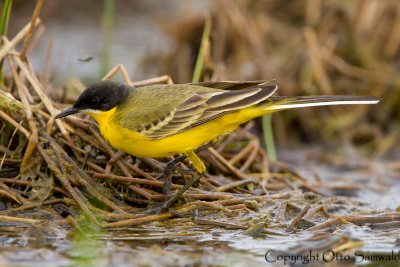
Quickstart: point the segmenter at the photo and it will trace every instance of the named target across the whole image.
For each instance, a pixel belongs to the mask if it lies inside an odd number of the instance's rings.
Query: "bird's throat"
[[[89,111],[88,114],[94,118],[97,122],[99,125],[101,131],[102,129],[102,128],[109,124],[109,121],[116,111],[116,107],[115,107],[110,110],[106,111],[99,111],[93,112]]]

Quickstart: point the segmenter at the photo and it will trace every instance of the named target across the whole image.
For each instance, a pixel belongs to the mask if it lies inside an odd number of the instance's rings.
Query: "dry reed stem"
[[[343,218],[339,216],[340,217],[335,217],[324,222],[311,227],[306,230],[311,231],[317,231],[332,227],[339,225],[345,224],[349,224],[350,222]]]
[[[245,172],[251,165],[254,161],[260,148],[258,139],[254,139],[254,141],[252,141],[252,149],[246,160],[240,168],[239,171],[241,172]]]
[[[324,205],[318,205],[318,206],[312,209],[308,212],[307,213],[304,217],[305,219],[312,218],[315,214],[320,213],[326,217],[328,218],[332,218],[333,217],[326,209]]]
[[[119,64],[109,71],[102,79],[103,80],[111,79],[115,77],[118,72],[119,72],[123,75],[122,76],[127,84],[131,85],[132,83],[127,72],[125,68],[122,64]]]
[[[146,223],[154,221],[159,221],[171,218],[175,216],[173,213],[169,212],[164,212],[159,214],[153,215],[149,215],[141,217],[114,222],[106,223],[102,225],[105,228],[110,228],[127,227]],[[196,209],[199,209],[200,207],[197,202],[189,204],[185,207],[183,207],[175,209],[175,211],[182,214],[191,212],[192,211]]]
[[[234,165],[244,158],[245,157],[254,149],[254,145],[253,142],[249,142],[240,152],[236,154],[231,158],[229,159],[229,163],[233,165]],[[216,150],[219,152],[222,152],[220,151]]]
[[[43,222],[43,220],[39,220],[27,218],[17,217],[12,216],[0,215],[0,220],[10,222],[24,223],[33,224],[39,223]]]
[[[369,223],[370,224],[379,223],[383,223],[393,221],[399,221],[400,219],[400,213],[387,213],[387,214],[367,215],[337,215],[337,217],[339,217],[349,222],[357,225],[361,225]]]
[[[209,193],[201,193],[203,194],[197,193],[193,193],[189,195],[191,198],[198,200],[206,200],[211,201],[218,200],[222,200],[235,198],[234,196],[227,193],[207,192]]]
[[[25,170],[25,166],[27,166],[28,162],[32,155],[35,149],[38,142],[38,129],[36,124],[36,120],[34,119],[33,115],[25,90],[23,90],[24,85],[19,76],[15,68],[11,57],[8,55],[8,61],[13,74],[16,85],[21,101],[23,105],[31,132],[30,131],[30,136],[27,147],[26,147],[25,151],[21,165],[21,170]]]
[[[49,141],[52,148],[58,158],[61,165],[66,162],[72,166],[77,173],[75,175],[76,182],[83,186],[90,194],[109,207],[114,210],[122,213],[126,213],[121,207],[104,195],[96,188],[97,186],[91,178],[80,168],[76,164],[65,152],[62,148],[58,146],[55,141],[48,137],[45,138]]]
[[[207,225],[224,228],[227,229],[237,229],[246,230],[247,228],[247,227],[239,225],[234,224],[226,223],[215,221],[203,219],[198,218],[194,218],[192,221],[196,224],[201,225]]]
[[[4,150],[5,152],[1,160],[0,165],[0,171],[3,167],[3,165],[6,159],[7,152],[11,153],[10,152],[10,147],[17,132],[17,129],[14,129],[14,130],[9,141],[7,146]]]
[[[215,189],[215,191],[220,192],[222,192],[230,190],[236,187],[244,185],[250,183],[258,183],[259,181],[255,179],[246,179],[244,180],[232,182],[228,184],[221,186]]]
[[[108,179],[112,181],[131,184],[130,183],[134,184],[145,185],[151,186],[159,188],[163,188],[164,184],[164,182],[148,180],[146,179],[142,179],[116,175],[99,173],[94,173],[94,178],[104,179]],[[182,185],[172,184],[171,187],[173,189],[179,189],[183,187]]]
[[[310,208],[312,206],[309,204],[307,204],[300,212],[292,221],[288,227],[287,227],[286,231],[288,232],[292,232],[295,228],[300,222],[300,221],[306,214]]]
[[[162,76],[161,76],[144,80],[140,81],[131,82],[130,84],[133,86],[137,86],[137,87],[154,84],[162,84],[164,83],[169,84],[173,84],[173,82],[172,78],[168,75],[164,75]]]
[[[25,204],[19,207],[12,208],[5,210],[0,211],[0,214],[5,214],[20,213],[24,211],[36,208],[39,208],[48,205],[52,205],[56,204],[63,203],[70,205],[73,200],[69,199],[68,200],[64,198],[65,199],[61,199],[47,200],[42,202],[36,203]]]
[[[20,203],[24,205],[25,204],[29,204],[32,202],[28,200],[21,196],[18,191],[14,189],[9,187],[5,184],[2,182],[0,182],[0,188],[4,191],[9,195],[13,197],[13,199],[15,199]]]
[[[39,19],[39,14],[43,4],[44,0],[38,0],[35,7],[34,12],[33,12],[30,24],[30,27],[26,35],[25,40],[23,46],[21,50],[20,57],[23,60],[27,59],[26,58],[26,54],[32,38],[33,31],[35,27],[36,21],[40,20]]]
[[[24,134],[27,139],[29,140],[30,136],[30,132],[18,123],[10,116],[6,113],[4,111],[0,110],[0,117],[1,117],[6,121],[16,128],[19,131]]]
[[[63,186],[68,192],[78,205],[87,216],[92,219],[93,222],[98,223],[99,223],[93,214],[79,196],[76,192],[74,188],[73,188],[65,174],[64,174],[58,169],[57,165],[50,157],[46,152],[44,149],[39,146],[38,145],[37,149],[42,157],[48,165],[49,168],[60,182]]]
[[[16,62],[19,67],[32,86],[51,115],[53,118],[56,114],[56,111],[51,101],[45,93],[42,87],[36,78],[35,74],[28,69],[19,57],[15,56],[14,57]],[[65,129],[60,119],[55,122],[66,140],[71,143],[73,143],[70,137],[68,132]]]
[[[12,194],[4,190],[0,189],[0,195],[3,197],[5,197],[9,199],[14,201],[15,202],[19,204],[21,204],[21,202]]]
[[[140,175],[149,180],[153,180],[153,181],[157,180],[157,179],[153,177],[153,176],[142,170],[136,166],[132,164],[130,164],[124,160],[122,158],[122,163],[130,169],[139,175]]]
[[[0,61],[9,53],[11,49],[23,39],[28,33],[31,27],[31,22],[30,22],[20,31],[18,33],[14,38],[3,46],[0,50]],[[34,27],[37,27],[41,22],[39,18],[35,21]],[[7,38],[4,36],[2,36],[2,39],[4,40]]]
[[[225,168],[226,166],[226,169],[240,179],[247,179],[246,175],[240,171],[236,168],[217,152],[214,148],[210,147],[209,149],[208,147],[208,152],[213,156],[221,163],[222,163]]]

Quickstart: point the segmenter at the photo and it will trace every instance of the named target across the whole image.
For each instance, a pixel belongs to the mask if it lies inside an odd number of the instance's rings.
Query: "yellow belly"
[[[254,117],[262,115],[259,110],[252,108],[248,108],[227,115],[202,125],[180,133],[156,140],[150,139],[128,129],[118,125],[104,115],[90,114],[97,120],[101,132],[105,139],[115,148],[126,152],[132,155],[140,157],[154,157],[154,158],[177,154],[196,149],[202,145],[214,140],[219,136],[226,134],[232,131],[240,124]],[[111,109],[110,113],[114,113]]]

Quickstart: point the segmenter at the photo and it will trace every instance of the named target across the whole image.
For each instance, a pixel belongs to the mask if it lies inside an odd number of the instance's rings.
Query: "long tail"
[[[375,97],[365,96],[303,96],[301,97],[270,97],[265,101],[257,105],[265,110],[279,110],[296,108],[307,107],[319,106],[336,105],[342,105],[365,104],[377,104],[381,100]]]

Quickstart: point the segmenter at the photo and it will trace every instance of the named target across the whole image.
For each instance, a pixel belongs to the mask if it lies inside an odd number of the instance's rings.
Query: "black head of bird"
[[[117,106],[122,103],[124,99],[126,99],[133,87],[120,83],[109,80],[105,80],[95,83],[86,89],[78,98],[73,105],[73,106],[65,110],[60,113],[55,117],[56,119],[60,118],[84,111],[90,111],[94,112],[99,111],[107,111]]]

